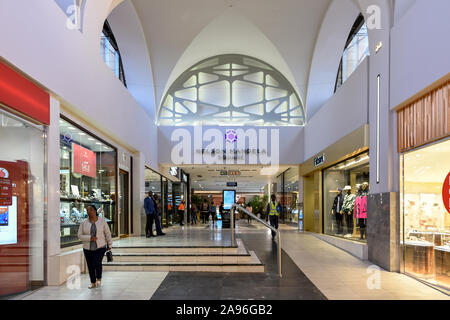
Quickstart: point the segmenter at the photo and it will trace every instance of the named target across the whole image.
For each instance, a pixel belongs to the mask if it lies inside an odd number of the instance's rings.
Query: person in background
[[[193,224],[197,224],[197,208],[195,204],[191,202],[191,222],[192,226]]]
[[[207,223],[207,218],[209,214],[209,207],[208,203],[206,199],[204,199],[202,206],[202,223],[205,224]]]
[[[184,215],[185,205],[185,201],[183,200],[182,199],[181,203],[178,208],[178,211],[180,219],[180,226],[183,226],[184,225],[183,221],[184,223]]]
[[[214,201],[210,206],[209,208],[209,212],[212,218],[212,223],[213,227],[215,226],[216,216],[217,213],[216,212],[217,208],[215,204],[214,205]]]
[[[280,204],[276,201],[276,197],[274,193],[271,196],[271,200],[267,206],[266,211],[266,222],[268,217],[269,219],[270,217],[270,225],[276,229],[278,229],[278,220],[281,209],[281,208]],[[276,234],[272,229],[272,240],[273,240]]]
[[[219,207],[219,214],[220,212],[221,219],[223,219],[224,205],[222,201],[221,204]]]
[[[246,210],[252,213],[252,208],[249,203],[248,205],[247,203]],[[251,216],[247,214],[247,218],[249,225],[251,222]]]
[[[86,219],[80,224],[78,232],[78,238],[83,242],[83,250],[87,264],[91,283],[88,288],[91,289],[101,286],[102,274],[102,261],[106,251],[112,249],[112,236],[108,225],[104,218],[98,216],[97,210],[94,205],[88,205],[87,210],[88,218]]]
[[[154,194],[152,198],[154,202],[155,212],[155,225],[158,237],[159,236],[164,236],[165,234],[162,230],[162,228],[159,216],[161,215],[161,208],[158,196],[157,194]]]
[[[146,236],[147,238],[152,237],[154,236],[153,231],[153,221],[155,217],[155,204],[152,198],[152,192],[150,191],[144,201],[144,208],[146,215],[146,219],[147,217],[145,232],[146,230]]]

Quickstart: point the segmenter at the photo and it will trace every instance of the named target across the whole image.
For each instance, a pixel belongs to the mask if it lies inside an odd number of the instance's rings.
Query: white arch
[[[265,34],[234,8],[228,8],[223,14],[219,16],[206,26],[193,40],[184,52],[171,72],[161,97],[165,96],[171,84],[186,70],[193,65],[200,61],[213,56],[224,54],[240,54],[254,57],[264,61],[268,61],[271,65],[282,73],[294,87],[303,105],[303,98],[298,91],[298,87],[291,71],[281,54],[271,41],[267,38]],[[158,104],[160,107],[161,101]]]

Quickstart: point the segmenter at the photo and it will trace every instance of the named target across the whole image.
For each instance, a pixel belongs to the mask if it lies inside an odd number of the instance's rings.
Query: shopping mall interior
[[[0,300],[450,300],[450,81],[449,0],[201,0],[0,0],[1,41],[0,53]]]

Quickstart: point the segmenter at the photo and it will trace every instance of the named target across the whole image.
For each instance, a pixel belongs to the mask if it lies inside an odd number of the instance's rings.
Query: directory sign
[[[236,191],[234,190],[223,190],[224,208],[226,210],[230,210],[232,206],[235,202],[236,195]]]
[[[12,200],[12,206],[0,206],[0,245],[17,244],[17,197],[13,195]]]

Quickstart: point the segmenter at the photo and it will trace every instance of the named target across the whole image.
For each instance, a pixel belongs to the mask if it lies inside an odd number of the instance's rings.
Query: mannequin
[[[360,239],[362,240],[365,238],[366,234],[367,209],[367,196],[369,192],[368,188],[369,186],[368,182],[364,182],[361,186],[361,189],[355,201],[355,217],[357,218],[359,229],[360,227]]]
[[[336,223],[337,230],[336,235],[338,235],[342,234],[343,216],[342,209],[344,197],[342,193],[342,189],[338,187],[338,195],[335,197],[332,208],[332,212],[331,212],[335,219]]]
[[[343,190],[346,192],[343,203],[342,212],[344,214],[346,221],[346,225],[347,233],[344,237],[350,238],[352,234],[353,230],[353,215],[355,203],[356,195],[352,194],[351,191],[351,187],[349,186],[345,186]]]

